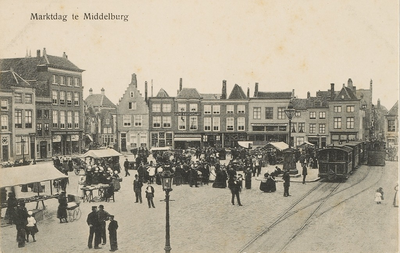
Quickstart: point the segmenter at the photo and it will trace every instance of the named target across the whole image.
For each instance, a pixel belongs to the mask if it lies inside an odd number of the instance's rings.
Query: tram
[[[319,164],[319,171],[318,176],[321,178],[325,178],[331,181],[338,179],[347,179],[353,171],[354,167],[353,160],[354,162],[353,155],[353,148],[348,146],[331,146],[317,151],[317,157]]]

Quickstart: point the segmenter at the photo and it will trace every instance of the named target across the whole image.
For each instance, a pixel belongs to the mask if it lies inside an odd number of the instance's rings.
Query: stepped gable
[[[243,90],[242,89],[239,85],[235,84],[228,98],[229,99],[247,99],[247,97]]]
[[[156,97],[160,98],[165,97],[169,97],[168,93],[163,89],[161,88],[157,94]]]
[[[183,99],[181,98],[188,99],[200,99],[201,97],[197,90],[194,88],[182,88],[184,89],[180,90],[177,96],[178,99]]]

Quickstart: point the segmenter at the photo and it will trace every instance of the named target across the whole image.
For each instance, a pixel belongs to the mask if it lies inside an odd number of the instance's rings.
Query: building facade
[[[385,139],[387,147],[394,147],[397,153],[398,147],[398,134],[399,130],[398,115],[398,100],[389,111],[386,115],[385,125],[386,133],[385,132],[386,139]]]

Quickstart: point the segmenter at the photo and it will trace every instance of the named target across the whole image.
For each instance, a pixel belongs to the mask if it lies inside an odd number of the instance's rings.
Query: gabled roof
[[[109,100],[105,95],[101,94],[91,94],[93,95],[89,95],[85,100],[86,104],[90,107],[101,107],[116,108],[116,105]]]
[[[292,96],[292,92],[258,92],[257,95],[258,98],[277,99],[290,99]]]
[[[0,71],[0,87],[4,89],[5,88],[9,88],[13,86],[24,87],[32,87],[28,82],[15,72],[11,70],[8,70],[4,71]]]
[[[229,99],[247,99],[247,97],[245,93],[244,93],[242,89],[239,85],[235,84],[228,98]]]
[[[352,89],[351,89],[347,87],[343,87],[339,93],[339,94],[335,96],[334,101],[351,100],[358,100],[358,99],[355,95]]]
[[[168,93],[163,89],[161,88],[157,94],[156,97],[169,97]]]
[[[389,116],[398,116],[398,100],[394,105],[389,111],[387,114]]]
[[[74,64],[70,61],[69,62],[68,58],[55,56],[49,55],[45,55],[46,58],[47,56],[47,64],[50,68],[51,67],[70,70],[75,71],[82,72],[85,71],[79,68]]]
[[[188,99],[200,99],[201,97],[197,90],[194,88],[184,88],[178,93],[177,98],[179,99],[183,99],[181,98]]]

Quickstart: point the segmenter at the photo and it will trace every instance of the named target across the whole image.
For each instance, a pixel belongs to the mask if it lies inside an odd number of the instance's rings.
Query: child
[[[29,236],[31,233],[33,240],[33,242],[36,242],[35,237],[35,233],[39,232],[38,231],[36,224],[36,220],[35,219],[32,215],[33,215],[32,211],[28,211],[28,215],[26,229],[26,241],[29,242]]]
[[[114,251],[118,250],[117,235],[118,223],[115,219],[114,221],[114,215],[110,215],[109,218],[110,222],[108,228],[109,232],[109,236],[110,244],[111,248],[110,251]]]
[[[383,195],[383,190],[381,186],[379,189],[378,188],[375,194],[375,201],[377,204],[381,204],[381,202],[382,202],[384,198]]]

